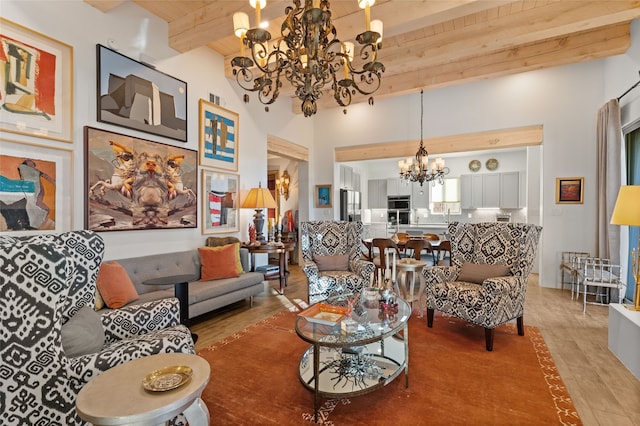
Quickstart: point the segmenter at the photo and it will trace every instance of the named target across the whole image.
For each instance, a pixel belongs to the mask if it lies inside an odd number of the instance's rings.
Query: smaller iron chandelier
[[[260,10],[266,6],[266,0],[249,0],[256,11],[256,28],[249,28],[249,19],[246,13],[240,12],[234,13],[234,34],[241,39],[241,56],[234,57],[231,62],[233,73],[239,86],[249,92],[257,92],[259,100],[264,106],[276,102],[285,78],[295,90],[295,96],[302,101],[302,111],[306,117],[317,113],[317,101],[325,87],[330,85],[335,100],[340,106],[347,107],[355,94],[370,95],[379,89],[385,66],[377,60],[378,50],[381,46],[382,32],[382,22],[378,20],[370,21],[370,8],[376,0],[358,0],[358,4],[365,10],[366,30],[355,38],[361,46],[357,59],[363,64],[360,70],[353,65],[355,50],[354,42],[340,42],[331,19],[332,15],[328,0],[293,0],[293,5],[285,8],[286,17],[281,26],[281,38],[270,43],[272,36],[267,30],[260,28]],[[245,57],[245,45],[250,50]],[[249,97],[245,93],[244,100],[248,103]],[[373,98],[369,97],[369,104],[373,104]]]
[[[444,184],[444,176],[449,173],[449,168],[445,166],[444,158],[437,158],[431,162],[431,167],[429,171],[429,164],[428,151],[424,148],[423,137],[423,90],[421,90],[421,126],[420,145],[415,157],[415,161],[410,157],[405,160],[401,160],[397,163],[400,169],[400,178],[410,182],[419,182],[421,187],[426,182],[432,181],[435,187],[436,182],[440,184]]]

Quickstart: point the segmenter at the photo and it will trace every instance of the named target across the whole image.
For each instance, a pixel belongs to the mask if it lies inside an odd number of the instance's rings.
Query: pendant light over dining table
[[[370,8],[376,0],[358,0],[359,6],[365,10],[365,31],[355,37],[361,48],[355,57],[355,45],[351,42],[341,42],[337,37],[337,30],[333,25],[329,1],[321,0],[293,0],[293,5],[285,8],[286,17],[281,26],[281,37],[271,42],[272,36],[270,32],[260,27],[260,11],[266,7],[266,0],[250,0],[251,6],[255,8],[256,21],[254,28],[249,28],[249,16],[243,12],[234,13],[234,34],[241,39],[241,55],[232,59],[231,63],[236,80],[240,87],[249,92],[256,92],[261,103],[267,105],[274,103],[283,88],[284,80],[288,81],[295,91],[295,96],[302,102],[301,109],[306,117],[317,113],[317,102],[325,88],[330,89],[337,104],[345,107],[350,105],[353,96],[359,93],[366,96],[373,94],[380,86],[384,65],[377,61],[378,51],[381,47],[382,33],[382,22],[378,20],[370,21]],[[371,96],[368,103],[374,104]],[[247,94],[244,101],[248,102]]]
[[[424,182],[433,182],[434,187],[436,183],[444,184],[444,176],[449,173],[449,168],[445,166],[444,158],[437,158],[431,162],[429,169],[429,159],[427,150],[424,148],[423,137],[423,120],[424,116],[423,93],[422,89],[420,95],[421,105],[420,144],[417,152],[415,156],[415,161],[410,157],[405,160],[400,160],[398,164],[400,171],[400,178],[409,182],[419,182],[421,187]]]

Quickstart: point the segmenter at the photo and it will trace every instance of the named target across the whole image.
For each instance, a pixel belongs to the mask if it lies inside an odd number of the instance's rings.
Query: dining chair
[[[406,244],[408,240],[409,242],[410,237],[408,233],[404,232],[399,232],[394,234],[396,242],[401,253],[403,257],[407,257],[406,250]]]
[[[394,252],[399,260],[400,258],[400,252],[397,244],[390,238],[374,238],[372,241],[372,247],[374,251],[374,255],[373,262],[376,268],[374,275],[374,280],[378,280],[378,270],[382,270],[381,275],[385,278],[391,278],[389,277],[385,277],[386,270],[391,268],[391,265],[388,265],[386,260],[387,254],[391,256]],[[376,254],[376,249],[377,251],[377,257]]]
[[[451,244],[450,240],[444,240],[439,243],[438,249],[438,259],[437,265],[447,265],[451,266]]]
[[[405,253],[405,257],[413,257],[416,260],[421,260],[421,252],[426,248],[426,244],[430,244],[426,240],[422,239],[409,239],[405,244],[405,250],[410,250],[411,255],[409,256]]]

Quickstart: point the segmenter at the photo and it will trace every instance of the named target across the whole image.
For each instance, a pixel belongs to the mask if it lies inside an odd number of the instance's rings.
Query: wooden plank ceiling
[[[381,87],[373,96],[378,99],[479,80],[606,57],[624,53],[630,47],[630,21],[640,16],[640,0],[609,0],[599,1],[577,0],[377,0],[371,11],[371,19],[381,19],[384,23],[384,36],[378,60],[386,67]],[[233,34],[232,15],[238,11],[246,12],[254,26],[253,10],[247,0],[176,0],[168,1],[146,0],[83,0],[106,13],[127,1],[132,1],[169,23],[169,45],[181,53],[198,47],[207,46],[225,57],[225,74],[232,79],[230,60],[239,54],[239,41]],[[353,40],[364,28],[364,13],[357,5],[357,0],[333,0],[331,4],[332,18],[341,41]],[[289,1],[268,0],[261,20],[269,20],[272,36],[276,36]],[[319,100],[318,108],[336,107],[335,100],[328,94]],[[293,96],[293,90],[285,83],[280,96]],[[293,101],[293,112],[300,113],[300,101]],[[366,102],[368,97],[356,96],[352,102]],[[252,94],[250,102],[259,102]]]

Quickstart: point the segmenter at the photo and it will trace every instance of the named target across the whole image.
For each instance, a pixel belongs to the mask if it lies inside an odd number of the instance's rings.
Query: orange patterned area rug
[[[524,338],[517,335],[515,325],[507,324],[496,329],[493,352],[486,352],[483,328],[436,313],[433,329],[426,328],[426,320],[414,313],[409,322],[409,387],[405,387],[404,372],[387,386],[366,395],[344,399],[321,399],[318,423],[326,425],[533,425],[581,425],[580,419],[538,329],[527,325]],[[313,423],[313,395],[298,381],[298,361],[308,345],[296,335],[294,325],[296,312],[283,311],[199,352],[211,364],[211,379],[202,396],[211,412],[211,425],[301,425]]]

